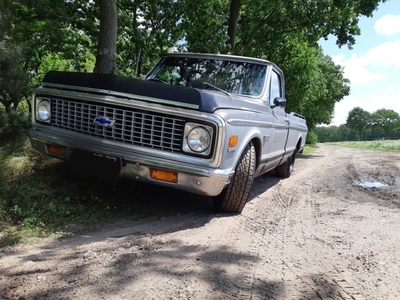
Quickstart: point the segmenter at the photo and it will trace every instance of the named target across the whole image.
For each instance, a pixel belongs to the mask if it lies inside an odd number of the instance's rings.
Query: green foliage
[[[22,99],[27,97],[29,89],[29,75],[22,69],[21,65],[23,62],[22,52],[21,47],[5,42],[3,42],[0,48],[0,102],[4,107],[7,113],[17,109],[19,103]]]
[[[6,232],[7,240],[0,240],[0,244],[16,242],[25,237],[34,237],[46,236],[61,230],[63,226],[70,223],[83,225],[100,224],[110,216],[110,210],[99,196],[82,194],[76,190],[77,186],[67,187],[60,185],[58,174],[63,172],[63,164],[57,163],[51,159],[44,160],[28,146],[26,138],[21,138],[16,141],[10,142],[0,147],[0,230]]]
[[[311,0],[307,1],[299,0],[278,0],[274,1],[252,0],[247,1],[233,0],[228,2],[230,10],[224,19],[228,19],[227,30],[232,53],[254,56],[248,53],[257,49],[268,49],[272,41],[281,40],[289,35],[293,37],[300,36],[306,37],[310,45],[314,44],[321,38],[327,38],[330,34],[336,37],[338,46],[348,45],[350,48],[355,42],[355,37],[361,33],[357,23],[360,16],[371,16],[373,12],[377,8],[379,3],[386,1],[374,0],[367,1],[361,0],[350,1],[344,0]],[[208,0],[207,3],[214,3],[216,0]]]
[[[317,133],[319,142],[328,142],[351,141],[363,139],[364,140],[396,139],[400,138],[400,115],[392,110],[380,109],[371,114],[363,109],[357,107],[350,111],[347,119],[347,123],[339,126],[319,127],[314,128],[316,133]]]
[[[10,113],[6,113],[5,110],[0,108],[0,142],[9,140],[13,139],[17,136],[22,134],[26,134],[27,129],[31,128],[31,119],[30,114],[27,113],[27,109],[21,106],[19,109],[11,111]]]
[[[329,124],[332,118],[335,104],[341,100],[350,92],[348,84],[348,80],[344,78],[342,68],[334,64],[331,58],[323,55],[322,50],[318,47],[310,46],[304,37],[293,37],[281,43],[274,42],[273,51],[267,50],[268,55],[267,58],[280,66],[284,72],[286,81],[286,95],[288,100],[287,111],[294,111],[306,116],[307,124],[309,128],[313,128],[318,124]]]
[[[116,73],[122,75],[134,77],[143,77],[157,61],[161,54],[165,54],[181,40],[184,35],[182,28],[184,5],[184,1],[158,0],[133,1],[127,0],[118,0],[119,16],[117,51],[117,68]],[[197,6],[204,2],[196,2]]]
[[[186,0],[181,1],[182,9],[181,7],[183,17],[180,25],[185,33],[184,37],[185,41],[184,47],[190,52],[223,53],[231,52],[231,50],[226,43],[228,39],[226,23],[229,13],[229,6],[227,5],[227,1],[216,0],[202,1],[195,1]]]
[[[346,123],[347,126],[358,131],[359,135],[359,139],[363,138],[362,137],[362,134],[365,128],[367,128],[371,123],[371,114],[363,109],[359,107],[356,107],[349,112]]]
[[[313,130],[309,130],[307,135],[306,144],[312,145],[316,145],[318,142],[318,137],[315,131]]]
[[[314,130],[316,133],[318,137],[318,141],[323,143],[328,142],[335,142],[349,140],[354,140],[358,139],[358,136],[356,132],[352,130],[347,125],[343,124],[338,127],[336,126],[328,126],[330,127],[322,126],[317,126]]]
[[[78,21],[75,17],[80,12],[74,10],[78,1],[84,6],[91,6],[85,1],[43,0],[37,1],[16,1],[0,0],[1,13],[0,19],[0,100],[8,113],[16,109],[22,100],[29,99],[32,89],[38,85],[45,73],[50,69],[85,71],[91,71],[93,64],[93,54],[91,40],[85,32],[80,30],[75,26]],[[93,21],[92,26],[95,31],[97,26]],[[90,18],[85,16],[87,20],[94,20]]]
[[[400,129],[400,115],[396,112],[392,110],[386,109],[380,109],[371,114],[371,126],[372,126],[376,129],[382,129],[385,135],[385,137],[389,137],[390,132],[397,130],[395,129]]]
[[[306,157],[314,152],[318,149],[318,145],[314,145],[308,144],[306,145],[305,146],[303,152],[298,154],[298,156],[299,158]]]

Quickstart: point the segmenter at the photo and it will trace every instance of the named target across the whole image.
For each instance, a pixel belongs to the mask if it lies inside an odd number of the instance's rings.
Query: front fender
[[[262,150],[265,145],[265,138],[266,134],[273,125],[267,114],[262,114],[258,112],[238,110],[220,110],[216,112],[226,121],[225,133],[225,140],[222,147],[221,159],[221,169],[228,170],[234,170],[239,160],[242,153],[248,144],[249,144],[252,140],[256,150],[256,161],[257,167],[259,166],[261,157]],[[237,136],[237,142],[236,146],[232,147],[229,146],[229,139],[233,136]]]

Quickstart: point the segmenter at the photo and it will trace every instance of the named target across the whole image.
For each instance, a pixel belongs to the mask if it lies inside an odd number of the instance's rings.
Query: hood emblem
[[[112,127],[116,121],[104,116],[98,116],[94,119],[93,123],[97,124],[98,125],[108,127]]]

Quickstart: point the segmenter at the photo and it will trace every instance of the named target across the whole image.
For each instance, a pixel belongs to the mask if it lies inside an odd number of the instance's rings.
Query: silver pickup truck
[[[107,74],[99,74],[51,71],[45,75],[42,85],[34,91],[32,109],[33,128],[29,133],[32,147],[41,153],[68,161],[74,172],[95,175],[109,182],[115,182],[121,177],[166,186],[213,197],[216,211],[241,213],[248,199],[254,178],[272,170],[280,177],[286,178],[292,174],[296,154],[303,150],[307,133],[306,121],[301,115],[285,112],[286,99],[283,73],[276,65],[266,60],[226,55],[178,53],[163,56],[143,80]]]

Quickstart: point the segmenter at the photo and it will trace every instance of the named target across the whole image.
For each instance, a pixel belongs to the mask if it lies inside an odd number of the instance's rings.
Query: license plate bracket
[[[98,177],[109,183],[114,183],[118,182],[118,176],[121,170],[122,164],[122,159],[119,157],[110,156],[98,153],[86,151],[81,149],[77,149],[72,152],[71,157],[71,167],[72,171],[78,173],[88,175],[93,175]]]

